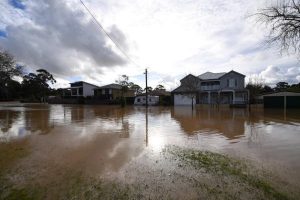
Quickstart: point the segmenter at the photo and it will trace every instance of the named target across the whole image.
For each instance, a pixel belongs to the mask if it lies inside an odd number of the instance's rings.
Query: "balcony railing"
[[[205,91],[208,90],[219,90],[220,88],[220,86],[218,85],[213,85],[211,86],[201,86],[201,90]]]

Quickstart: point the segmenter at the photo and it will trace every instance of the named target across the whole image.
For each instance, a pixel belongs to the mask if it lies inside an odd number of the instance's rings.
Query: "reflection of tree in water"
[[[0,115],[0,121],[1,131],[4,133],[8,132],[12,127],[13,123],[19,118],[20,114],[20,112],[19,111],[5,110],[1,110]]]
[[[123,108],[119,106],[96,106],[91,108],[93,111],[95,119],[96,118],[102,120],[109,120],[121,125],[121,129],[119,132],[119,137],[124,138],[129,138],[130,134],[130,130],[132,125],[129,122],[128,117],[133,110],[131,107],[123,107]]]
[[[51,125],[50,118],[51,112],[48,106],[45,106],[41,107],[32,107],[32,109],[24,111],[24,117],[26,130],[28,130],[32,132],[39,132],[39,134],[46,134],[50,132],[54,127],[52,123]]]
[[[193,110],[187,107],[175,107],[171,111],[171,117],[178,121],[181,127],[186,134],[191,135],[201,133],[219,133],[223,135],[229,139],[235,139],[240,136],[244,135],[245,131],[245,127],[244,124],[247,119],[248,111],[245,109],[233,109],[227,108],[229,109],[221,108],[223,109],[205,108],[198,108],[193,111]]]

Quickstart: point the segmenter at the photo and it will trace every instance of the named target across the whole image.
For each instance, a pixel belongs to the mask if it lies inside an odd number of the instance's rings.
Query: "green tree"
[[[153,90],[154,89],[150,86],[147,87],[147,92],[152,92]],[[144,88],[145,93],[146,92],[146,88]]]
[[[18,94],[16,94],[17,90],[15,90],[11,87],[8,86],[18,85],[17,84],[13,79],[14,77],[23,75],[22,74],[22,66],[16,64],[14,59],[13,56],[6,52],[1,52],[0,50],[0,99],[7,99],[16,96],[18,96]]]
[[[289,89],[289,84],[286,82],[279,82],[275,85],[277,86],[273,89],[277,92],[280,92],[287,91],[288,87]]]
[[[162,85],[160,84],[156,86],[154,90],[165,90],[165,87]]]
[[[287,90],[287,91],[292,92],[300,92],[300,83],[296,84],[292,84]]]
[[[33,100],[45,101],[46,96],[50,94],[52,90],[49,84],[50,83],[52,84],[56,82],[56,81],[51,73],[44,69],[39,69],[35,71],[38,73],[30,73],[24,76],[23,79],[22,86],[24,93],[24,97],[30,98]]]
[[[142,89],[140,86],[134,83],[130,82],[129,86],[129,90],[130,89],[135,91],[135,95],[140,94],[141,94],[143,90]]]
[[[126,75],[121,75],[117,81],[116,79],[116,84],[117,82],[120,86],[121,84],[121,105],[123,108],[126,104],[126,102],[125,93],[128,91],[129,87],[129,77]]]

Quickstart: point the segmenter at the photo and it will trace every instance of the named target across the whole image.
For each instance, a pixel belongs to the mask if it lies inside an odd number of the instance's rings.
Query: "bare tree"
[[[270,46],[275,44],[279,45],[281,53],[284,51],[297,54],[300,54],[300,0],[282,0],[277,2],[277,4],[268,7],[260,10],[256,15],[258,17],[258,21],[264,24],[271,29],[270,30],[266,43]]]
[[[194,101],[196,98],[199,90],[200,84],[200,79],[190,74],[191,75],[186,76],[182,81],[182,86],[183,86],[185,90],[185,94],[192,99],[192,110],[194,107]]]

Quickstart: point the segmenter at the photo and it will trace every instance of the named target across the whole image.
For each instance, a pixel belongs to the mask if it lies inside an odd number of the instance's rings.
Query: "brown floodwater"
[[[21,160],[21,166],[27,169],[27,173],[36,173],[42,180],[46,173],[51,176],[51,169],[80,169],[94,176],[112,176],[121,172],[130,162],[134,162],[139,156],[150,151],[157,156],[166,145],[175,145],[183,147],[216,151],[251,160],[263,167],[268,168],[280,173],[282,177],[289,177],[292,182],[300,183],[300,110],[269,110],[261,108],[241,109],[198,107],[193,110],[189,107],[149,107],[147,112],[145,107],[136,107],[130,106],[123,108],[116,106],[63,105],[30,104],[9,103],[11,104],[0,104],[0,145],[17,144],[29,152],[26,158]],[[57,171],[53,171],[53,175],[57,173]]]

